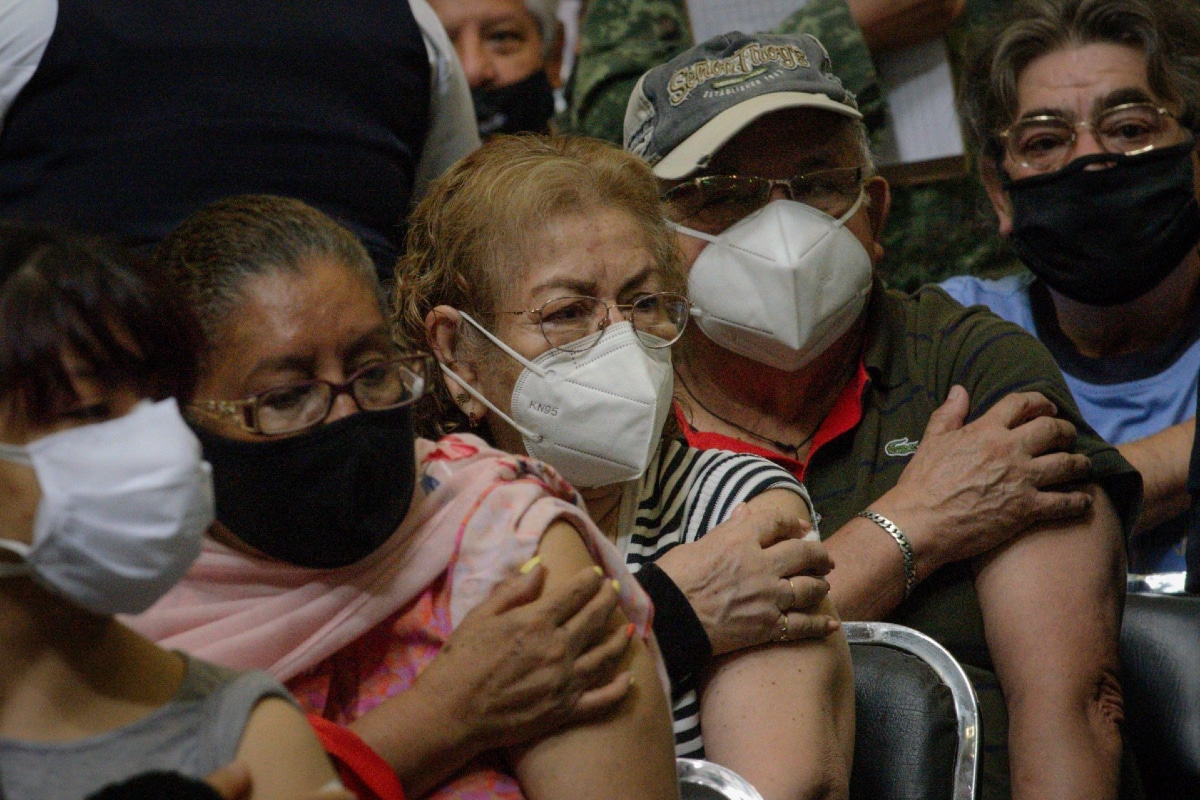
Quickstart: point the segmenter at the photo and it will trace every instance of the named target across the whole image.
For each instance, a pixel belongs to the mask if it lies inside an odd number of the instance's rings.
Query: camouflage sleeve
[[[840,78],[844,86],[855,94],[866,125],[873,135],[885,122],[885,100],[872,58],[861,32],[853,18],[846,0],[810,0],[806,6],[783,21],[771,32],[795,34],[807,33],[813,35],[824,45],[830,56],[834,73]]]
[[[693,44],[684,0],[590,0],[580,31],[580,51],[568,91],[568,111],[561,125],[565,132],[587,135],[621,144],[625,111],[633,87],[644,72],[682,52]]]

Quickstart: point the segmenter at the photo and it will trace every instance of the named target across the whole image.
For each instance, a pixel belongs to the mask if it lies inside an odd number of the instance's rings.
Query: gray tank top
[[[172,770],[191,777],[203,777],[233,759],[252,709],[266,697],[292,698],[276,680],[261,672],[239,673],[185,656],[187,663],[184,680],[174,699],[144,718],[128,726],[102,735],[66,743],[33,743],[0,738],[0,800],[80,800],[100,788],[150,770]]]

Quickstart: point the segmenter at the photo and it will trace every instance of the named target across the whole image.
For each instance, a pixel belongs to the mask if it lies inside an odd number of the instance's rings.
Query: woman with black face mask
[[[299,200],[250,195],[219,202],[195,214],[161,244],[156,262],[183,282],[203,324],[208,349],[189,416],[213,470],[218,525],[183,583],[133,624],[158,642],[227,664],[259,666],[283,680],[312,715],[327,745],[378,797],[396,793],[398,776],[408,797],[478,791],[482,797],[559,797],[583,781],[601,797],[675,797],[670,721],[649,628],[650,604],[561,478],[536,461],[500,453],[472,436],[451,436],[437,442],[414,438],[408,411],[432,377],[429,357],[399,352],[388,335],[372,264],[357,238]],[[604,718],[585,725],[568,724],[600,709]],[[544,581],[547,594],[536,603],[499,613],[536,597]],[[559,644],[550,654],[535,652],[546,637]]]

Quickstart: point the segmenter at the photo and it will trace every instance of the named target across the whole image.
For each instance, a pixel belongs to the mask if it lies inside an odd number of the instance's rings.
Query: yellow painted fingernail
[[[619,581],[614,578],[611,582],[614,589],[616,591],[619,593],[621,590],[621,585]]]
[[[527,561],[518,569],[521,574],[527,574],[543,561],[540,555],[536,555]]]
[[[598,576],[603,576],[604,573],[602,568],[598,565],[593,565],[592,569],[593,569]]]

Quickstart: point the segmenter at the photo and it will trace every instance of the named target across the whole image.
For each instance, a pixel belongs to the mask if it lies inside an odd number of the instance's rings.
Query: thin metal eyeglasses
[[[1007,153],[1015,163],[1038,172],[1056,171],[1069,164],[1077,143],[1079,128],[1088,128],[1103,150],[1112,154],[1139,155],[1169,143],[1178,127],[1172,111],[1148,102],[1132,102],[1118,105],[1100,112],[1091,120],[1073,121],[1059,114],[1048,114],[1026,117],[1018,120],[997,134],[1004,143]]]
[[[640,342],[647,348],[656,349],[671,346],[682,336],[690,314],[690,303],[684,295],[666,292],[643,295],[630,304],[610,304],[596,297],[582,296],[568,296],[552,299],[535,309],[493,312],[499,314],[529,315],[538,325],[544,338],[552,348],[568,352],[583,352],[593,347],[600,337],[588,338],[608,327],[612,320],[610,312],[615,309],[628,318]]]
[[[856,166],[821,170],[797,175],[789,179],[772,179],[755,176],[723,175],[697,177],[673,187],[661,194],[661,199],[670,205],[671,216],[675,221],[708,233],[717,234],[749,215],[766,206],[774,189],[781,186],[789,199],[808,205],[834,217],[840,217],[851,208],[862,190],[864,167]]]
[[[270,436],[301,432],[321,424],[327,417],[336,398],[344,394],[352,396],[361,411],[382,411],[409,405],[421,397],[427,389],[434,367],[433,357],[427,354],[406,354],[393,358],[369,363],[355,372],[343,383],[339,384],[317,379],[276,387],[240,400],[198,400],[189,405],[190,409],[214,417],[232,420],[248,432]]]

